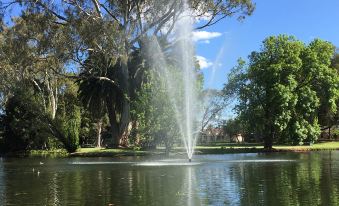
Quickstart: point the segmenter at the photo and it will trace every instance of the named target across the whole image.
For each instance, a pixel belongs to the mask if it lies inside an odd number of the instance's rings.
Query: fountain
[[[197,123],[198,117],[201,114],[197,99],[197,86],[195,66],[194,49],[192,38],[192,30],[193,20],[187,3],[184,1],[183,6],[183,10],[176,23],[174,28],[173,39],[173,51],[176,66],[180,68],[180,77],[176,76],[170,71],[168,62],[166,60],[164,52],[159,43],[157,37],[152,37],[147,44],[148,59],[151,63],[152,67],[158,70],[164,78],[167,93],[174,111],[177,124],[185,147],[189,162],[191,162],[198,134],[198,127]]]

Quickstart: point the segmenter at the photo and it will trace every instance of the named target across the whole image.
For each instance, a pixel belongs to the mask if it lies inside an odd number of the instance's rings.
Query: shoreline
[[[339,150],[339,142],[326,142],[324,143],[319,143],[309,146],[293,146],[281,145],[273,146],[273,150],[266,150],[261,146],[257,144],[251,144],[247,143],[241,144],[234,144],[214,145],[210,146],[206,145],[202,146],[196,146],[195,151],[195,155],[222,154],[252,153],[270,153],[287,152],[296,153],[301,152],[324,151],[332,151]],[[79,157],[112,157],[135,156],[162,156],[166,155],[164,148],[160,149],[150,150],[135,150],[128,148],[109,149],[103,148],[79,148],[77,152],[71,153],[67,153],[65,149],[47,150],[35,150],[23,152],[18,152],[1,155],[1,157],[17,157],[21,158],[28,157],[52,157],[56,158]],[[181,147],[172,149],[171,154],[185,155],[185,149]]]

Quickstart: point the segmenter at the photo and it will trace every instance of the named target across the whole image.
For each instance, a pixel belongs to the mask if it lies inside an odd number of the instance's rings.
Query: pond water
[[[169,159],[153,160],[148,157],[90,158],[0,158],[0,205],[132,205],[144,206],[159,205],[193,205],[327,205],[339,205],[339,151],[327,151],[325,152],[255,154],[198,155],[194,157],[191,163],[184,159]]]

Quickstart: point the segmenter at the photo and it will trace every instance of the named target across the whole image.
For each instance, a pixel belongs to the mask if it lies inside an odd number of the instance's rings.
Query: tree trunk
[[[268,150],[272,150],[273,144],[274,134],[274,130],[273,125],[269,125],[271,126],[267,127],[267,131],[268,130],[265,135],[264,140],[264,149]]]
[[[57,107],[56,97],[55,96],[52,88],[50,88],[49,93],[50,93],[51,109],[51,115],[52,119],[55,119]]]
[[[117,148],[119,145],[120,138],[119,131],[119,125],[117,119],[117,117],[114,105],[113,99],[109,98],[106,99],[107,103],[107,108],[109,119],[110,124],[111,128],[111,136],[112,138],[110,147]]]
[[[139,126],[139,124],[137,120],[134,120],[132,123],[132,129],[130,130],[134,131],[135,138],[134,145],[135,145],[139,146],[140,144],[140,135],[138,130]]]
[[[129,123],[127,127],[123,133],[121,138],[120,139],[119,145],[123,147],[128,147],[129,145],[129,137],[131,133],[133,127],[132,123],[133,125],[133,122],[129,122]]]
[[[269,150],[273,149],[272,148],[273,144],[272,138],[270,134],[266,134],[268,135],[265,135],[264,140],[264,149]]]
[[[265,113],[264,132],[263,130],[264,136],[264,149],[269,150],[271,150],[273,145],[273,138],[274,132],[273,123],[270,117],[271,117],[271,113],[268,109],[265,109]],[[267,96],[267,91],[266,94]],[[267,108],[267,106],[265,107]]]
[[[41,98],[43,102],[44,111],[47,112],[47,106],[45,98],[42,90],[40,86],[37,81],[36,82],[33,78],[32,80],[33,84],[34,84],[39,91],[39,92],[41,96]]]
[[[120,123],[119,128],[119,130],[120,140],[127,131],[130,120],[130,102],[128,98],[126,98],[130,96],[129,93],[129,74],[127,62],[128,62],[128,56],[126,55],[122,57],[120,57],[120,69],[119,74],[120,78],[119,78],[121,82],[120,83],[121,88],[124,94],[124,96],[122,102],[122,106],[121,117],[119,123]]]
[[[53,86],[50,80],[49,81],[47,77],[46,80],[47,78],[46,83],[47,89],[49,100],[49,105],[51,114],[51,118],[54,119],[55,119],[57,108],[57,87],[55,84],[55,90],[54,92]],[[54,93],[55,91],[55,95]]]
[[[97,147],[100,148],[101,148],[101,138],[102,124],[102,118],[100,118],[97,123]]]
[[[112,142],[111,147],[119,147],[122,138],[128,127],[129,119],[130,106],[129,93],[129,76],[127,64],[128,56],[126,55],[120,57],[117,61],[114,67],[115,77],[115,82],[116,80],[120,88],[116,88],[116,94],[111,97],[107,97],[106,101],[108,114],[111,127]]]

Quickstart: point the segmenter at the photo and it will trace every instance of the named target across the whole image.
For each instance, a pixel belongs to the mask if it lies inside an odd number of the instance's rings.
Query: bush
[[[79,146],[79,133],[81,121],[80,114],[80,109],[79,107],[74,105],[68,119],[67,118],[64,125],[64,129],[66,141],[65,147],[68,152],[75,152],[76,150]]]
[[[25,89],[21,88],[17,89],[13,96],[7,101],[5,108],[5,112],[3,116],[2,124],[3,130],[3,145],[2,152],[8,152],[23,151],[33,149],[42,149],[46,144],[48,133],[48,128],[47,128],[45,112],[43,111],[43,107],[35,97],[32,89],[26,87]]]
[[[65,93],[62,99],[61,99],[59,107],[55,121],[56,123],[57,130],[61,132],[60,137],[63,143],[66,150],[71,153],[76,151],[79,146],[79,136],[81,124],[81,115],[79,103],[75,92],[70,89],[65,91]]]
[[[339,137],[339,129],[335,128],[337,129],[334,129],[331,131],[332,135],[331,134],[332,137],[330,138],[338,139]]]

